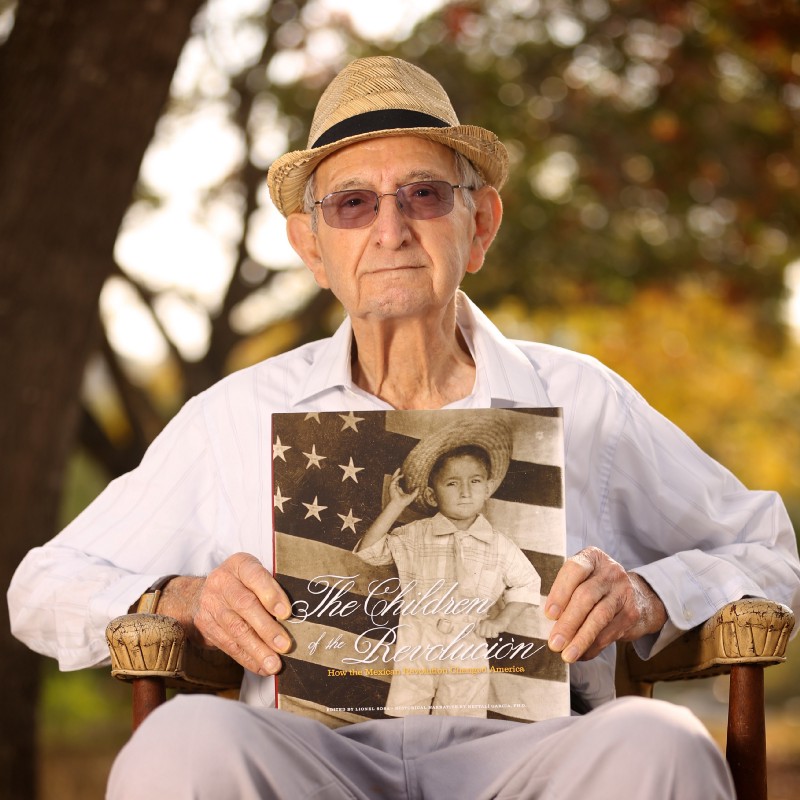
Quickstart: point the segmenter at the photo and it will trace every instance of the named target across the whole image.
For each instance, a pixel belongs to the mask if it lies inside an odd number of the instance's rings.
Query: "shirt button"
[[[684,608],[684,614],[683,612],[684,617],[687,621],[692,619],[693,618],[693,614],[692,613],[688,608]]]

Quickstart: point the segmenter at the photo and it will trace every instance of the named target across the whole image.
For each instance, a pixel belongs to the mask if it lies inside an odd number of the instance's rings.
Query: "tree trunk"
[[[0,402],[0,583],[7,587],[14,569],[28,549],[54,535],[64,464],[75,436],[83,366],[97,342],[97,302],[105,277],[111,272],[116,234],[136,182],[140,162],[165,103],[176,62],[202,0],[88,0],[76,4],[64,0],[20,0],[14,31],[0,51],[0,364],[3,386]],[[18,800],[35,797],[35,724],[39,659],[10,637],[6,610],[0,619],[0,683],[5,691],[0,719],[0,797]]]

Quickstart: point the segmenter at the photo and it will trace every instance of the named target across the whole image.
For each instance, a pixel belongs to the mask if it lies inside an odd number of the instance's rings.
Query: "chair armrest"
[[[189,640],[177,620],[163,615],[134,613],[115,618],[106,627],[106,636],[111,656],[112,676],[129,682],[140,678],[163,678],[167,686],[181,691],[216,692],[240,688],[244,668],[221,651],[202,647]]]
[[[630,645],[624,648],[624,656],[628,673],[634,683],[651,684],[655,682],[707,677],[727,673],[736,665],[751,665],[768,666],[785,661],[785,651],[795,620],[792,610],[781,604],[757,598],[746,598],[728,604],[703,624],[687,632],[649,660],[641,660]]]

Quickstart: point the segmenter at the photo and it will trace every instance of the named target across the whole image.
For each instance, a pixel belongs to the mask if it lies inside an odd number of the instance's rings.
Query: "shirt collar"
[[[550,407],[551,403],[544,385],[535,365],[522,352],[514,342],[506,338],[488,318],[463,292],[459,292],[457,298],[457,323],[472,353],[476,366],[476,384],[473,393],[479,402],[477,406],[506,407]]]
[[[438,511],[431,520],[431,532],[434,536],[443,535],[455,534],[461,538],[468,535],[490,544],[495,534],[494,529],[485,517],[481,514],[478,515],[470,527],[464,530],[458,529],[452,521]]]
[[[512,341],[506,338],[488,318],[462,291],[457,293],[457,323],[476,364],[476,379],[474,388],[465,405],[480,407],[547,407],[551,405],[544,385],[535,367]],[[296,405],[301,405],[313,397],[330,391],[343,390],[361,395],[365,400],[370,397],[352,384],[350,357],[353,341],[351,320],[347,316],[332,337],[321,342],[294,399]]]
[[[352,325],[348,315],[331,337],[320,342],[309,367],[306,371],[305,378],[298,387],[294,401],[296,405],[301,405],[315,396],[334,390],[351,388],[352,384],[350,358],[352,347]]]

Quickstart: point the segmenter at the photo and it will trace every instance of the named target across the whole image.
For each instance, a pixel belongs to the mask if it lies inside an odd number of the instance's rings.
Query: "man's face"
[[[320,285],[331,289],[353,319],[395,319],[425,315],[450,303],[465,273],[479,269],[483,258],[483,247],[475,247],[475,215],[466,208],[462,190],[455,190],[454,209],[444,216],[426,220],[411,220],[398,209],[394,196],[381,197],[379,213],[369,225],[355,229],[337,229],[326,224],[318,208],[318,228],[316,234],[304,231],[304,242],[314,245],[301,254]],[[414,136],[378,138],[354,144],[328,157],[317,168],[315,197],[319,200],[329,193],[349,189],[368,189],[380,194],[393,192],[405,184],[425,180],[443,180],[453,184],[457,183],[454,155],[449,148]],[[290,236],[296,245],[290,217]]]
[[[471,523],[482,510],[491,493],[491,483],[484,464],[470,454],[448,458],[436,474],[427,490],[429,500],[433,499],[440,512],[458,525],[458,521],[466,521]]]

